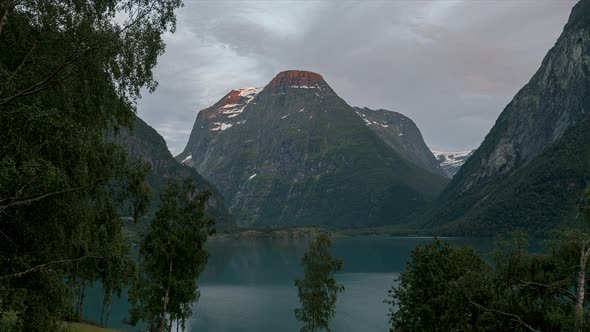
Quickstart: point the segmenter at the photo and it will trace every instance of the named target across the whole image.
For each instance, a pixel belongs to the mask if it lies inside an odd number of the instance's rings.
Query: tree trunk
[[[160,332],[164,332],[164,330],[166,318],[167,305],[169,300],[170,280],[172,272],[172,261],[170,262],[169,271],[168,282],[164,298],[164,304],[163,308],[162,319],[160,328]]]
[[[107,309],[107,313],[106,318],[104,324],[105,327],[107,327],[110,316],[111,311],[112,297],[109,300]]]
[[[585,288],[586,266],[588,258],[590,255],[590,249],[586,248],[585,243],[582,247],[580,258],[580,266],[578,280],[578,285],[576,305],[575,309],[576,327],[576,331],[582,331],[584,324],[584,314],[583,310],[585,293]]]
[[[100,325],[104,327],[105,325],[104,318],[105,306],[108,304],[110,304],[111,296],[111,290],[109,289],[110,290],[105,289],[104,293],[104,297],[101,308],[100,323]]]
[[[151,308],[148,314],[149,319],[148,320],[148,324],[147,331],[150,332],[152,331],[153,319],[152,311]]]
[[[9,13],[12,9],[13,4],[12,1],[6,1],[5,4],[5,10],[1,19],[0,20],[0,34],[3,30],[3,28],[7,22]]]
[[[103,320],[104,313],[105,309],[106,301],[106,293],[105,296],[105,300],[104,298],[101,307],[101,311],[100,320],[99,322],[102,327],[104,327]]]
[[[80,287],[80,290],[78,306],[77,311],[78,315],[82,320],[83,310],[83,305],[85,294],[86,281],[84,279]]]

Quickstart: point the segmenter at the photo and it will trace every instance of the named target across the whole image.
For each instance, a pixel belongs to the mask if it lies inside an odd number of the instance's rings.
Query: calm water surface
[[[187,331],[219,331],[223,332],[244,331],[268,332],[273,331],[298,331],[302,325],[295,320],[293,312],[298,303],[294,280],[303,276],[299,262],[306,249],[307,240],[280,240],[258,239],[254,240],[216,240],[209,243],[210,257],[206,271],[199,279],[201,295],[199,302],[193,307],[193,315],[187,325]],[[433,238],[413,237],[365,236],[333,239],[333,255],[343,259],[343,269],[335,278],[345,286],[345,292],[340,295],[337,302],[336,315],[331,325],[333,331],[387,331],[387,305],[383,303],[394,280],[404,268],[412,250],[418,245],[431,242]],[[114,299],[108,326],[131,331],[139,330],[122,323],[127,316],[128,307],[125,294],[121,299]],[[102,292],[99,285],[91,290],[85,306],[84,318],[99,321]],[[451,238],[446,240],[458,245],[470,244],[484,255],[492,249],[492,239]]]

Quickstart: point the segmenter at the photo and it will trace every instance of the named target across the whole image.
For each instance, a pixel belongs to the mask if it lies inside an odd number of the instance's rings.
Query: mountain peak
[[[240,122],[236,118],[243,112],[246,107],[262,90],[262,88],[249,87],[247,88],[233,89],[219,101],[213,105],[199,112],[211,120],[216,120],[210,129],[212,131],[224,130]]]
[[[307,87],[316,85],[324,82],[323,77],[319,74],[312,72],[300,70],[288,70],[279,73],[266,87],[288,86]]]
[[[249,88],[232,89],[221,101],[221,105],[217,106],[223,106],[227,104],[237,103],[244,98],[248,100],[248,102],[256,96],[262,89],[253,87],[247,87]]]

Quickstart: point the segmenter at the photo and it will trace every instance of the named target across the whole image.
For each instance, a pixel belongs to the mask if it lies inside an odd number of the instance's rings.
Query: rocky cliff
[[[509,202],[521,202],[520,197],[528,197],[536,200],[535,204],[544,212],[542,221],[534,221],[537,229],[549,229],[566,221],[567,215],[557,216],[547,210],[552,204],[546,204],[547,192],[531,194],[532,188],[521,187],[517,190],[513,185],[532,174],[531,164],[550,166],[543,160],[554,159],[550,151],[565,151],[562,139],[567,132],[574,130],[587,117],[590,110],[590,0],[582,0],[573,9],[568,22],[554,47],[548,52],[539,69],[530,80],[517,94],[504,110],[482,144],[467,161],[443,193],[433,214],[429,216],[427,226],[456,224],[461,226],[452,229],[470,229],[470,233],[485,228],[481,220],[488,220],[482,212],[502,203],[505,208],[497,208],[490,229],[509,228],[517,225],[527,229],[528,218],[522,219],[515,209],[523,208]],[[579,157],[565,155],[563,162],[546,168],[546,174],[541,174],[539,168],[535,171],[538,176],[564,188],[573,186],[580,192],[585,186],[585,177],[565,179],[567,167],[558,168]],[[568,209],[573,210],[570,196],[565,195],[565,189],[559,201],[563,204],[570,202]],[[509,197],[504,200],[498,197]]]

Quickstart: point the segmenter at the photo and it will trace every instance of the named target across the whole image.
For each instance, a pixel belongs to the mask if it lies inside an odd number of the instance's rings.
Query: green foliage
[[[439,241],[413,250],[412,260],[389,292],[387,302],[390,306],[391,331],[412,331],[419,330],[442,331],[458,330],[497,331],[517,330],[538,331],[590,331],[590,324],[576,324],[575,306],[578,300],[577,288],[579,284],[581,251],[588,250],[590,235],[578,231],[565,232],[559,241],[550,242],[544,253],[529,253],[525,235],[518,234],[507,240],[499,240],[496,250],[492,254],[493,264],[483,261],[471,248],[454,248]],[[588,322],[588,300],[583,305],[582,317]],[[588,272],[587,266],[583,273]]]
[[[331,256],[330,252],[331,242],[329,236],[325,234],[320,234],[310,245],[308,250],[303,257],[301,262],[304,267],[304,278],[295,281],[295,285],[298,289],[298,295],[301,307],[294,310],[297,319],[305,323],[305,326],[300,330],[312,332],[322,329],[329,330],[329,321],[335,314],[335,309],[338,293],[343,292],[345,287],[335,281],[334,274],[342,269],[342,260]]]
[[[161,196],[160,207],[149,227],[140,245],[140,271],[129,295],[132,306],[130,324],[135,325],[140,321],[148,322],[148,330],[162,326],[167,328],[175,319],[183,326],[186,319],[192,314],[191,305],[198,300],[199,295],[196,280],[206,266],[208,255],[205,245],[207,238],[214,233],[214,221],[204,216],[204,206],[210,193],[198,193],[191,179],[187,178],[182,185],[172,182]]]
[[[386,301],[390,306],[390,319],[391,329],[397,331],[418,331],[481,330],[480,320],[485,318],[476,306],[471,305],[471,301],[481,302],[481,298],[488,298],[491,292],[489,280],[489,266],[470,248],[453,248],[447,243],[437,241],[432,244],[416,248],[412,253],[412,261],[407,264],[406,271],[401,273],[397,281],[398,285],[392,287],[389,291],[389,296]]]
[[[126,201],[128,214],[136,217],[145,212],[149,196],[144,183],[147,169],[130,163],[124,150],[105,139],[110,131],[130,126],[135,115],[135,102],[142,87],[153,90],[156,84],[152,76],[152,68],[164,48],[161,38],[162,32],[174,29],[174,9],[180,5],[180,1],[59,1],[9,0],[0,2],[0,13],[7,18],[0,21],[0,120],[0,274],[0,315],[11,311],[17,314],[16,330],[35,331],[55,330],[60,320],[81,315],[85,286],[99,279],[109,285],[109,292],[118,292],[131,264],[125,256],[127,249],[122,238],[121,221],[117,212]]]
[[[9,332],[17,330],[17,325],[18,317],[16,312],[14,311],[8,311],[6,312],[2,312],[0,318],[0,332]]]

